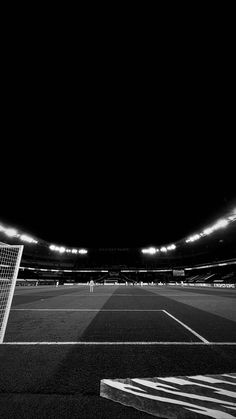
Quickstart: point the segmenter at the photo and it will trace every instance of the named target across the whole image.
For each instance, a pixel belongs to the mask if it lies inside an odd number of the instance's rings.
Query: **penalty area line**
[[[200,340],[206,344],[207,344],[210,342],[207,340],[192,329],[184,323],[179,320],[168,312],[169,311],[163,310],[163,312],[167,314],[167,315],[173,319],[194,335],[200,339]]]
[[[43,342],[4,342],[0,344],[0,346],[3,345],[39,345],[92,345],[129,345],[154,345],[158,346],[159,345],[171,345],[175,346],[176,345],[199,346],[236,346],[236,342],[161,342],[163,341],[155,342],[142,342],[137,341],[131,342],[107,342],[79,341],[75,342],[71,341],[67,342],[45,342],[41,341]]]

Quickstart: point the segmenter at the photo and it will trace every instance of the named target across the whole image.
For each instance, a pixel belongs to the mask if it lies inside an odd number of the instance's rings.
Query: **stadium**
[[[153,416],[164,418],[198,418],[202,417],[223,418],[236,418],[236,355],[236,208],[231,208],[204,227],[177,241],[148,247],[68,247],[30,236],[22,229],[0,222],[0,283],[1,287],[0,346],[1,373],[0,378],[0,400],[1,418],[147,418]]]

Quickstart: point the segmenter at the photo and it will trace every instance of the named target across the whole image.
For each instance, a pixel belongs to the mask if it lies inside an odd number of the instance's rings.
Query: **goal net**
[[[17,277],[21,259],[23,248],[23,246],[19,245],[14,246],[4,244],[0,244],[0,343],[4,342],[3,341],[8,319],[10,310],[15,287]]]

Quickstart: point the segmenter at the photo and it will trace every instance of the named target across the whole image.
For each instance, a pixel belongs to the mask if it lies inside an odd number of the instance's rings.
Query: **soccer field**
[[[15,292],[4,341],[0,348],[1,373],[0,378],[0,394],[1,418],[29,417],[86,418],[149,418],[147,414],[100,397],[100,384],[103,379],[183,376],[211,374],[230,374],[236,372],[236,290],[228,289],[195,289],[176,287],[96,286],[93,293],[89,293],[89,286],[76,286],[18,288]]]

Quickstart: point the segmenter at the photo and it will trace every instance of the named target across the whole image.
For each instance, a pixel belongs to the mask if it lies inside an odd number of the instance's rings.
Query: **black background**
[[[221,42],[198,48],[197,41],[192,45],[173,43],[171,49],[161,48],[160,39],[154,49],[143,42],[126,45],[126,49],[100,48],[94,40],[94,49],[73,50],[61,43],[61,50],[57,44],[40,50],[38,42],[30,48],[20,48],[15,38],[14,66],[11,59],[4,64],[6,72],[2,130],[3,134],[0,152],[1,174],[0,201],[0,220],[27,233],[56,244],[71,246],[102,247],[134,247],[167,244],[183,238],[215,221],[236,206],[234,133],[234,119],[232,107],[231,60]],[[219,54],[224,55],[224,60],[219,60]]]

